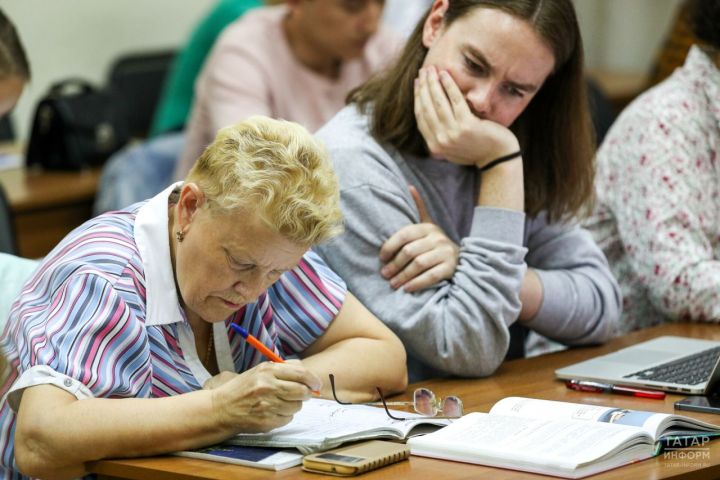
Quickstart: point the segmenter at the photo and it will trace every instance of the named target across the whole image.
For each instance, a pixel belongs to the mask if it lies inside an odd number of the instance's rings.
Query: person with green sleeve
[[[184,48],[179,52],[166,79],[161,98],[154,116],[150,134],[152,138],[165,133],[183,129],[193,101],[195,79],[201,70],[204,62],[216,39],[225,27],[249,10],[263,5],[263,0],[221,0],[205,17],[195,28]]]

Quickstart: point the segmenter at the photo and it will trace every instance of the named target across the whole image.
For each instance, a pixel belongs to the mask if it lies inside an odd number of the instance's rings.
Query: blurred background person
[[[360,0],[349,2],[330,0],[289,0],[283,5],[254,9],[224,30],[206,63],[196,83],[194,104],[187,128],[186,144],[175,170],[174,179],[183,178],[199,153],[212,139],[216,131],[225,125],[256,114],[295,121],[314,132],[342,108],[347,93],[389,62],[398,50],[401,40],[380,25],[384,2],[380,0]]]
[[[30,67],[16,28],[0,8],[0,118],[12,110],[19,98],[25,85],[30,79],[31,74]]]
[[[598,152],[596,181],[597,203],[595,213],[588,225],[605,252],[623,291],[624,312],[616,333],[620,334],[666,321],[720,321],[720,165],[717,158],[720,147],[720,27],[720,0],[696,0],[691,3],[693,33],[699,42],[690,49],[684,64],[665,80],[636,99],[619,116]]]

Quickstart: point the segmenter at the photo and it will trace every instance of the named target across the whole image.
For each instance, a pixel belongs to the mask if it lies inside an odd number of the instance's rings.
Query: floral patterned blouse
[[[638,98],[621,114],[598,151],[596,185],[598,200],[594,214],[587,225],[604,251],[623,290],[624,312],[617,334],[671,320],[720,321],[720,167],[717,156],[720,146],[720,71],[710,56],[695,45],[689,53],[684,66],[667,79]]]

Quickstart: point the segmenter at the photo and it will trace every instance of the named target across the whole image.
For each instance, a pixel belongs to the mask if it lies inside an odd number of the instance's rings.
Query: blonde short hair
[[[242,122],[221,129],[212,144],[208,146],[192,167],[185,181],[197,184],[209,201],[205,203],[214,213],[251,212],[259,216],[266,225],[289,240],[305,245],[312,245],[326,240],[342,231],[342,216],[340,208],[338,183],[325,148],[305,128],[295,123],[255,115]]]

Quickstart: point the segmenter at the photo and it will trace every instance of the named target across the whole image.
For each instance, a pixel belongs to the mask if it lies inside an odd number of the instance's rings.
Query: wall
[[[176,48],[184,42],[195,23],[214,2],[213,0],[0,0],[0,6],[13,21],[18,29],[30,60],[33,78],[13,113],[16,132],[20,138],[26,138],[31,122],[31,116],[38,99],[54,81],[70,76],[78,76],[103,85],[111,62],[122,53],[137,51]]]
[[[574,0],[585,45],[586,61],[589,68],[607,69],[628,72],[647,71],[672,21],[675,11],[681,0]]]

